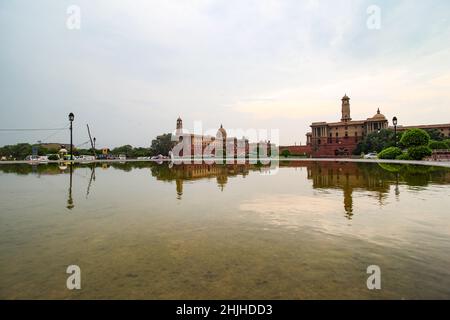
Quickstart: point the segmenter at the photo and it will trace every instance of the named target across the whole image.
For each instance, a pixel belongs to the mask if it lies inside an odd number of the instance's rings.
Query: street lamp
[[[398,120],[396,116],[394,116],[392,120],[393,121],[394,129],[395,147],[396,146],[397,148],[397,126]]]
[[[73,134],[73,128],[72,124],[74,120],[74,115],[72,112],[69,114],[70,128],[70,159],[73,160],[73,146],[72,148],[73,144],[73,137],[72,132]]]

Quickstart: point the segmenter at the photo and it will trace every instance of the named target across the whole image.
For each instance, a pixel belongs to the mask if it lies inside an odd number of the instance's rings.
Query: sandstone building
[[[350,98],[346,95],[342,98],[341,113],[341,119],[337,122],[315,122],[311,124],[311,132],[307,133],[307,144],[311,149],[311,153],[313,157],[323,157],[348,156],[352,154],[358,143],[368,134],[375,131],[388,128],[388,119],[378,110],[374,116],[363,120],[354,120],[351,118],[350,105]]]

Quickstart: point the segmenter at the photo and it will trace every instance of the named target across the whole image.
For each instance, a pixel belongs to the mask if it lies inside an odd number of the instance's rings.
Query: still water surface
[[[73,169],[51,165],[0,165],[0,299],[89,299],[93,298],[142,299],[283,299],[361,298],[380,299],[450,298],[450,170],[445,168],[336,162],[282,162],[279,169],[271,176],[265,167],[246,165],[211,166],[205,165],[183,165],[170,167],[166,164],[142,163],[76,165]],[[82,290],[69,291],[66,287],[66,267],[73,264],[81,266]],[[367,290],[368,265],[379,265],[382,273],[382,290]]]

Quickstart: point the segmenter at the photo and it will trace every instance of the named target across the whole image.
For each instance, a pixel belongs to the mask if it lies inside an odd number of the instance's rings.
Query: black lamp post
[[[73,134],[73,128],[72,124],[74,120],[74,114],[72,112],[69,114],[70,128],[70,159],[73,160],[73,137],[72,132]]]
[[[396,148],[397,146],[397,126],[398,120],[396,116],[394,116],[392,122],[393,120],[394,130],[395,146]]]

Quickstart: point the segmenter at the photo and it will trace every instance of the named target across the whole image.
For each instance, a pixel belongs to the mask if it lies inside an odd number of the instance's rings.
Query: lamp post
[[[72,112],[69,114],[70,128],[70,160],[73,160],[73,133],[73,128],[72,124],[74,120],[74,114]]]
[[[394,135],[395,143],[395,147],[397,147],[397,126],[398,120],[396,116],[394,116],[392,122],[393,120],[394,130]]]

